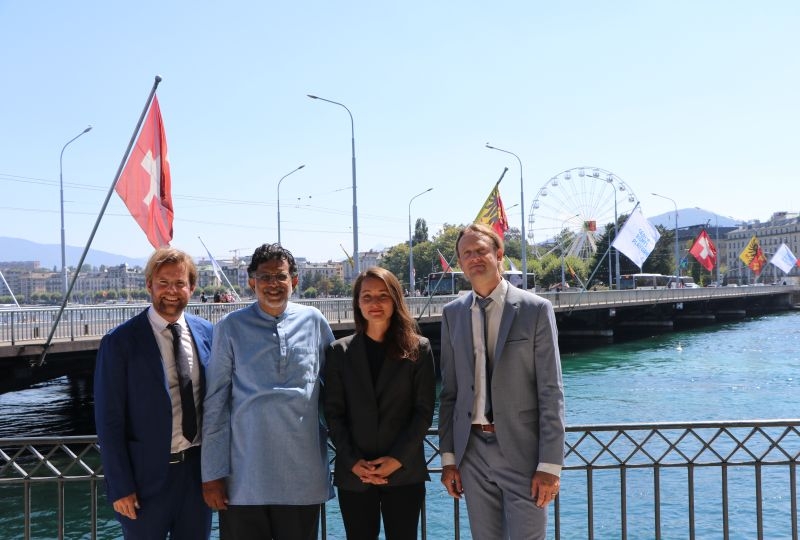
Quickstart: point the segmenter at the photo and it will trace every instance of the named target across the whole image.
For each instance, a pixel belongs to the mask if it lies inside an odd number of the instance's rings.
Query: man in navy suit
[[[197,283],[197,269],[190,256],[179,250],[167,247],[159,249],[151,256],[145,268],[146,286],[153,304],[144,311],[111,331],[101,341],[95,367],[95,419],[107,489],[107,497],[116,512],[126,539],[155,539],[190,540],[210,537],[211,512],[202,498],[200,463],[201,406],[203,402],[204,370],[210,356],[212,325],[204,319],[184,312]]]
[[[502,278],[503,240],[487,225],[471,224],[460,232],[455,245],[459,263],[473,290],[445,306],[442,319],[441,346],[442,389],[440,396],[439,431],[443,470],[441,480],[450,495],[457,498],[465,495],[472,536],[476,540],[536,540],[545,538],[547,506],[558,494],[564,455],[564,399],[554,310],[548,301],[511,285]]]

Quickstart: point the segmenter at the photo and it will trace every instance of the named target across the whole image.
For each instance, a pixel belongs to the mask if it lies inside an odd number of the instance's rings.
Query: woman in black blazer
[[[425,493],[425,482],[429,480],[423,448],[424,438],[432,422],[435,399],[435,378],[433,354],[428,340],[417,333],[417,327],[404,301],[401,285],[392,273],[380,267],[372,267],[361,273],[354,284],[353,302],[356,330],[354,335],[336,341],[328,348],[324,376],[324,410],[332,440],[336,448],[334,483],[337,487],[339,503],[348,540],[377,540],[382,516],[386,540],[416,539],[419,516]]]

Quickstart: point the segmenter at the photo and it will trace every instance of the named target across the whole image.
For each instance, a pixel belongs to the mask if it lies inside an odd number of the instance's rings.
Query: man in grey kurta
[[[211,508],[220,511],[220,530],[223,538],[242,539],[256,538],[295,539],[317,538],[319,505],[333,497],[326,451],[326,432],[319,419],[320,374],[323,366],[325,349],[334,339],[327,321],[317,309],[288,302],[297,280],[297,269],[292,253],[273,243],[257,248],[248,269],[249,281],[259,300],[252,305],[230,314],[215,326],[210,366],[207,371],[207,392],[204,405],[202,472],[205,499]]]

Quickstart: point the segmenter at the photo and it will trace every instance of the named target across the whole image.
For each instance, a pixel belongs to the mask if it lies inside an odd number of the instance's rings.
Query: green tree
[[[341,276],[335,275],[330,279],[331,285],[331,295],[343,297],[350,296],[352,293],[352,289],[349,285],[345,283]]]
[[[428,228],[426,222],[423,218],[418,218],[416,221],[414,230],[413,239],[413,244],[420,244],[428,241]]]

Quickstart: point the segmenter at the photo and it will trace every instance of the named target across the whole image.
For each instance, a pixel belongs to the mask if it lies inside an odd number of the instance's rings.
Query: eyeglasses
[[[187,288],[191,285],[189,283],[182,280],[172,281],[165,280],[157,280],[153,282],[160,288],[167,289],[173,287],[176,289],[182,289]]]
[[[285,273],[269,274],[271,273],[254,273],[250,277],[260,282],[265,283],[277,282],[282,283],[288,282],[291,277],[289,274]]]

